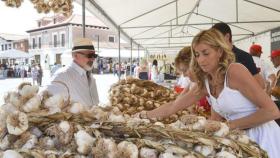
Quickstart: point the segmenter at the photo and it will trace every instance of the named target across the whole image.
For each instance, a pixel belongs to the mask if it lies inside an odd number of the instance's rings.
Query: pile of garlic
[[[94,106],[90,107],[79,103],[71,103],[64,101],[63,95],[59,94],[51,96],[47,93],[37,94],[39,88],[28,83],[23,83],[14,91],[8,92],[5,98],[5,104],[0,107],[0,158],[17,158],[34,157],[38,158],[53,157],[67,158],[71,157],[78,158],[105,158],[103,157],[117,158],[121,157],[128,158],[179,158],[212,157],[246,157],[247,155],[257,157],[266,157],[265,153],[257,145],[250,141],[248,137],[242,133],[231,133],[228,128],[224,123],[207,121],[204,117],[192,115],[183,115],[175,122],[171,124],[165,124],[162,122],[152,122],[147,119],[133,118],[127,114],[123,114],[116,106],[108,106],[103,108],[98,106]]]
[[[141,80],[134,78],[129,77],[126,79],[120,80],[117,84],[113,85],[110,90],[110,101],[111,105],[119,108],[123,113],[127,114],[132,115],[143,110],[151,110],[176,99],[177,95],[174,91],[165,87],[159,85],[153,82],[145,80]],[[192,113],[190,109],[186,109],[188,110],[183,110],[178,112],[163,120],[160,120],[166,123],[170,123],[175,121],[182,115]]]

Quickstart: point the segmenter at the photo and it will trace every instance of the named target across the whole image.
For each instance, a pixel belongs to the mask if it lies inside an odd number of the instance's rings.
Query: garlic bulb
[[[171,153],[161,153],[159,156],[159,158],[183,158],[183,157],[178,155],[174,155]]]
[[[140,158],[157,158],[158,153],[157,150],[144,147],[143,146],[140,150]]]
[[[2,109],[4,114],[7,115],[13,113],[14,111],[18,111],[18,108],[12,104],[11,103],[8,103],[1,105],[1,109]]]
[[[31,149],[35,147],[35,146],[38,142],[38,140],[36,136],[34,135],[30,135],[29,141],[28,139],[27,141],[22,147],[22,149]]]
[[[182,156],[187,154],[190,153],[186,150],[177,146],[169,144],[165,145],[164,145],[166,149],[165,152],[166,153],[172,153],[173,155]]]
[[[221,125],[219,130],[214,133],[215,136],[219,136],[222,137],[226,136],[229,132],[229,127],[224,123],[220,122],[220,126]]]
[[[135,117],[133,118],[129,118],[127,121],[127,126],[130,127],[136,127],[142,124],[149,124],[150,122],[150,120],[146,119],[142,119]]]
[[[198,158],[194,155],[190,154],[186,155],[182,158]]]
[[[185,129],[188,127],[186,125],[179,120],[177,120],[177,121],[168,125],[170,127],[176,129]]]
[[[154,125],[159,126],[163,128],[165,128],[165,125],[161,122],[155,122]]]
[[[86,109],[84,105],[80,103],[75,103],[77,102],[73,103],[72,102],[70,109],[67,111],[74,114],[79,114],[85,111],[86,111]]]
[[[22,158],[24,157],[20,155],[17,151],[11,150],[6,150],[3,154],[3,158]]]
[[[198,117],[198,121],[192,125],[192,129],[194,130],[198,130],[199,131],[203,130],[206,123],[206,118],[204,117]]]
[[[22,112],[17,111],[12,114],[8,115],[6,122],[7,128],[9,133],[15,135],[20,135],[28,129],[28,119],[26,114]]]
[[[78,146],[77,151],[82,154],[88,154],[90,152],[93,145],[96,140],[95,138],[94,138],[85,131],[83,130],[79,130],[75,135],[75,139],[76,143]]]
[[[196,147],[195,145],[194,151],[198,152],[205,156],[207,156],[213,153],[214,152],[214,148],[211,146],[201,145],[197,145]]]
[[[97,120],[102,122],[107,120],[109,116],[108,117],[108,113],[103,110],[99,107],[98,106],[94,106],[90,109],[89,113],[91,113]]]
[[[7,134],[0,142],[0,148],[1,150],[5,150],[9,148],[10,144],[9,139]]]
[[[250,140],[250,139],[247,135],[243,134],[244,135],[239,135],[237,140],[240,142],[244,143],[245,144],[249,144]]]
[[[40,138],[39,142],[39,146],[42,148],[47,150],[52,149],[55,147],[55,143],[54,139],[53,139],[49,137],[42,137],[44,138]]]
[[[23,108],[22,106],[24,112],[33,112],[39,110],[41,103],[41,99],[39,95],[36,95],[34,96],[27,101],[23,106]]]
[[[65,133],[67,133],[70,128],[70,124],[66,121],[61,121],[59,125],[59,128]]]
[[[39,138],[40,137],[41,137],[43,133],[42,132],[38,127],[32,127],[30,130],[31,134],[32,134]]]
[[[19,94],[24,98],[30,98],[36,94],[38,92],[39,88],[39,87],[35,85],[31,85],[27,84],[25,85],[20,89],[19,90]]]
[[[121,141],[123,142],[120,142],[117,146],[119,154],[118,158],[119,157],[125,157],[134,158],[138,158],[138,154],[139,152],[137,146],[131,142],[125,141]]]
[[[5,103],[10,103],[15,106],[18,107],[20,107],[23,103],[23,102],[19,94],[15,92],[9,92],[5,94],[4,97]]]
[[[53,114],[59,112],[61,112],[62,107],[63,109],[64,103],[64,99],[62,94],[57,94],[55,95],[50,97],[44,101],[44,106],[49,109],[49,114]]]
[[[216,154],[216,158],[238,158],[236,156],[226,151],[222,151]]]
[[[96,147],[93,148],[93,153],[95,158],[114,158],[118,157],[118,151],[117,146],[113,139],[108,139],[102,138],[97,140]]]
[[[109,115],[108,121],[111,122],[125,122],[125,119],[123,115],[116,115],[112,113]]]
[[[0,110],[0,133],[3,133],[6,128],[6,124],[7,114],[4,110],[3,111],[1,107]]]

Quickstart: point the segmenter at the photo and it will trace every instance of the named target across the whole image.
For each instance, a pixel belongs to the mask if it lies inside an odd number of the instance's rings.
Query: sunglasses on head
[[[79,52],[77,52],[77,53],[82,55],[87,58],[97,58],[98,55],[94,53],[86,54]]]

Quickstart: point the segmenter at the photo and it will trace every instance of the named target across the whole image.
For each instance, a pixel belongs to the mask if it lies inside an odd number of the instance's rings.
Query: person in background
[[[189,68],[189,65],[191,61],[191,47],[189,46],[185,46],[187,47],[182,48],[179,52],[175,58],[175,67],[177,72],[181,74],[177,84],[176,84],[174,88],[177,93],[181,93],[184,90],[186,93],[194,84],[194,80],[191,76],[191,72]]]
[[[37,80],[38,86],[41,86],[42,84],[43,71],[41,66],[42,65],[38,64],[38,71]]]
[[[22,80],[24,80],[25,76],[25,69],[23,65],[20,67],[20,75]]]
[[[271,92],[271,94],[274,98],[275,97],[274,103],[275,101],[275,103],[278,107],[280,110],[280,49],[276,50],[273,50],[271,53],[271,60],[273,64],[276,69],[276,84],[272,87]],[[280,127],[280,119],[275,120]]]
[[[69,93],[71,101],[77,102],[90,107],[94,105],[98,105],[99,101],[99,98],[97,90],[96,82],[91,72],[93,68],[93,64],[97,56],[93,45],[91,40],[87,38],[79,38],[74,41],[72,51],[72,56],[73,60],[71,64],[58,70],[53,77],[51,84],[47,85],[43,91],[47,91],[53,94],[66,94],[65,98],[68,98],[67,92],[67,88],[69,89]]]
[[[174,88],[177,93],[181,93],[182,95],[188,92],[195,84],[195,79],[193,73],[190,69],[191,58],[191,47],[189,46],[187,46],[180,50],[175,59],[175,64],[176,70],[180,72],[181,74],[181,76],[177,84]],[[201,112],[206,115],[204,116],[209,116],[211,111],[211,107],[206,97],[204,97],[200,99],[197,104],[196,109],[199,112]],[[178,85],[181,84],[180,86]]]
[[[149,72],[148,68],[148,64],[146,60],[144,59],[143,58],[140,62],[140,67],[139,65],[138,71],[136,75],[139,79],[146,80],[148,80],[149,76],[148,78],[148,70]]]
[[[33,83],[34,86],[36,82],[37,86],[38,84],[37,80],[38,76],[38,70],[35,64],[34,64],[31,69],[31,75]]]
[[[276,80],[276,76],[274,72],[275,70],[267,63],[262,59],[260,58],[262,53],[262,49],[261,45],[256,44],[252,44],[249,50],[249,51],[253,58],[254,62],[255,63],[257,68],[259,72],[262,76],[265,81],[266,92],[270,95],[270,93],[271,87],[275,85]]]
[[[248,53],[238,48],[234,45],[233,46],[232,36],[232,32],[229,26],[225,23],[221,22],[222,23],[217,23],[211,27],[218,30],[223,34],[227,44],[233,52],[234,53],[236,62],[239,63],[243,64],[250,72],[262,88],[265,89],[265,84],[264,80],[260,74],[259,73],[251,55]]]
[[[159,74],[158,65],[158,61],[155,59],[154,59],[152,64],[151,73],[151,80],[156,83],[160,82],[159,81]]]
[[[54,65],[51,70],[51,76],[53,76],[58,69],[61,68],[61,65],[56,63],[55,61]]]
[[[173,114],[180,110],[184,109],[198,101],[202,97],[207,96],[211,105],[211,119],[221,121],[226,118],[230,130],[239,129],[244,130],[251,140],[255,141],[262,149],[266,150],[270,158],[280,158],[280,151],[278,148],[280,145],[280,127],[276,124],[274,120],[280,117],[280,113],[276,105],[257,83],[246,67],[241,64],[235,62],[235,57],[231,49],[220,32],[215,29],[203,30],[195,36],[192,42],[192,62],[191,66],[197,84],[185,94],[179,97],[177,97],[175,101],[165,104],[151,111],[143,111],[138,114],[142,118],[150,118],[152,119],[163,118]]]

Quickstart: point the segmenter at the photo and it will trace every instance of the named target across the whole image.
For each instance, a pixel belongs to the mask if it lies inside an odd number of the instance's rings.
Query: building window
[[[35,49],[36,47],[36,39],[34,38],[32,38],[32,48]]]
[[[12,47],[12,45],[10,44],[8,44],[8,49],[11,49]]]
[[[109,42],[113,42],[114,44],[115,40],[115,36],[109,36]]]
[[[38,46],[40,50],[41,48],[41,37],[38,37]]]
[[[7,44],[5,44],[5,50],[7,50]]]
[[[4,45],[1,45],[2,49],[3,52],[4,50]]]
[[[65,47],[65,34],[61,34],[61,46],[64,47]]]
[[[57,39],[57,35],[52,36],[54,37],[54,47],[57,47],[57,41],[58,43]]]

